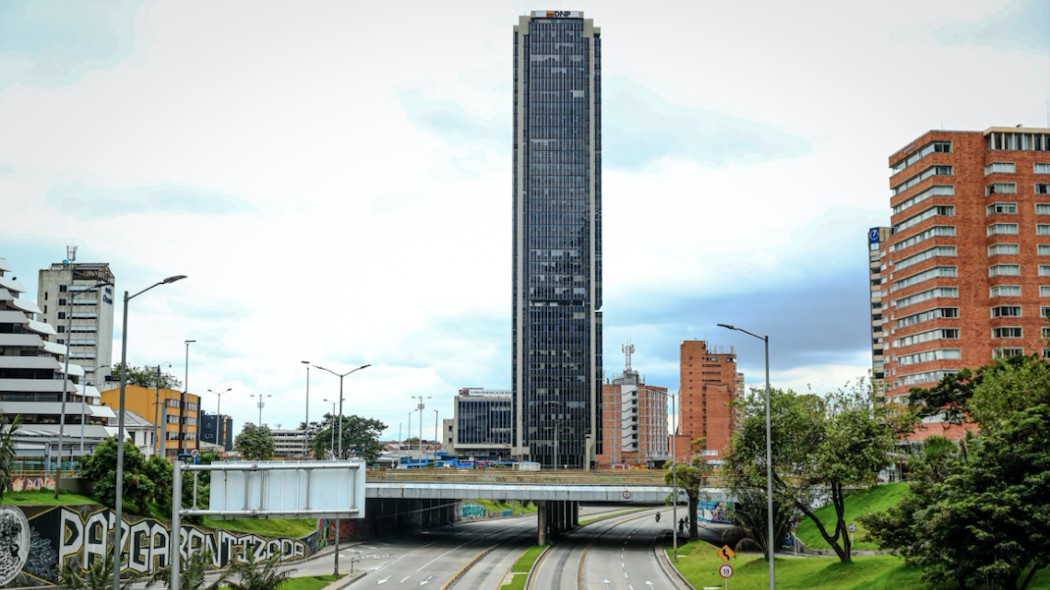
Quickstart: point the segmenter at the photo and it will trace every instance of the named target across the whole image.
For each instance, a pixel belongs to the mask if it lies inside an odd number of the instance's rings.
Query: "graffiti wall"
[[[78,506],[44,506],[26,507],[0,506],[0,588],[51,585],[58,580],[59,563],[71,568],[86,569],[94,560],[103,559],[112,551],[111,539],[115,526],[115,513],[96,505]],[[252,556],[257,559],[279,555],[281,560],[300,559],[316,551],[315,534],[306,539],[270,538],[254,535],[186,525],[181,527],[180,551],[184,559],[204,547],[212,552],[214,567],[223,567],[231,562]],[[147,518],[121,522],[121,549],[125,571],[148,574],[167,566],[170,560],[170,528],[167,522]]]

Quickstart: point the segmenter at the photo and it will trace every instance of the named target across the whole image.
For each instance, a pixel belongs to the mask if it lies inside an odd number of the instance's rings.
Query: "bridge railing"
[[[664,470],[563,470],[518,471],[499,469],[471,469],[426,468],[422,469],[370,469],[366,471],[367,481],[380,482],[456,482],[544,484],[643,485],[665,485]]]

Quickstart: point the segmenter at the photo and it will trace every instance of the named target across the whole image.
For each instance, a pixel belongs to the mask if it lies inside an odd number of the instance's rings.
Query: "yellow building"
[[[176,456],[179,448],[179,429],[180,417],[184,415],[183,452],[189,452],[198,449],[198,428],[200,396],[187,392],[185,412],[180,412],[181,391],[165,388],[150,388],[128,384],[125,389],[125,409],[139,415],[154,425],[154,431],[149,448],[141,449],[147,457],[163,450],[164,456],[172,461]],[[102,404],[108,406],[116,413],[119,407],[119,388],[107,389],[101,393]]]

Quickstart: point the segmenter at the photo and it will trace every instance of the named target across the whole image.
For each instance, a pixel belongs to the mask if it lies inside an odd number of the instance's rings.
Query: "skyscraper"
[[[912,387],[931,387],[946,375],[987,364],[996,358],[1033,353],[1050,356],[1046,318],[1050,311],[1050,128],[994,127],[984,131],[928,131],[889,158],[892,217],[892,231],[884,242],[880,236],[872,259],[880,268],[883,372],[887,398],[903,401]],[[962,430],[927,424],[919,437],[931,434],[962,435]]]
[[[520,18],[514,29],[513,248],[513,304],[512,359],[514,419],[513,455],[547,465],[589,467],[601,448],[600,424],[602,367],[601,284],[601,150],[600,33],[591,20],[576,11],[536,11]]]

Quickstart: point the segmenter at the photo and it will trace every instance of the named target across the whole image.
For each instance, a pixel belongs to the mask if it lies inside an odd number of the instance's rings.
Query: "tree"
[[[159,492],[156,480],[156,474],[147,469],[147,463],[139,449],[132,444],[125,444],[124,449],[122,502],[124,507],[130,512],[142,515],[150,515],[150,507],[157,507],[157,502],[163,495],[163,488]],[[116,491],[117,437],[110,437],[98,445],[92,455],[82,460],[81,475],[93,483],[93,495],[100,503],[114,508]],[[167,498],[170,513],[170,483]]]
[[[730,514],[735,528],[730,530],[730,535],[738,534],[757,546],[759,550],[768,555],[768,509],[765,492],[754,488],[745,488],[735,497]],[[792,503],[784,498],[774,495],[773,510],[774,540],[784,539],[790,532],[797,513]]]
[[[294,570],[278,571],[281,556],[276,554],[269,558],[259,561],[255,559],[254,554],[250,553],[246,561],[235,561],[230,567],[230,573],[238,576],[238,582],[226,581],[226,585],[232,590],[276,590],[285,580],[289,578]]]
[[[382,453],[383,448],[379,441],[380,434],[388,427],[380,420],[364,418],[356,415],[343,416],[342,433],[342,447],[344,458],[352,456],[362,457],[368,462],[375,462]],[[335,450],[332,447],[333,429],[337,430],[335,444],[339,448],[338,431],[339,422],[337,416],[326,414],[320,426],[320,430],[313,434],[313,448],[315,456],[322,457]]]
[[[864,522],[882,547],[892,549],[923,569],[924,578],[933,583],[953,582],[962,588],[1026,588],[1037,571],[1050,566],[1050,468],[1050,428],[1050,383],[1047,379],[1048,367],[1038,357],[1013,357],[978,369],[961,409],[964,414],[980,418],[981,433],[950,450],[940,442],[928,446],[926,464],[899,505]]]
[[[909,403],[917,412],[920,417],[941,416],[945,421],[960,424],[966,422],[976,422],[983,430],[994,429],[996,421],[1010,412],[1029,406],[1034,399],[1050,388],[1050,366],[1036,354],[1006,357],[972,371],[968,368],[945,376],[931,388],[911,388],[909,395]]]
[[[146,387],[157,387],[157,367],[140,367],[129,364],[125,383]],[[160,388],[179,389],[182,385],[181,381],[177,379],[173,374],[162,371],[160,375]],[[121,367],[119,362],[112,367],[112,375],[119,378]]]
[[[113,575],[113,558],[112,551],[106,551],[103,558],[93,560],[82,575],[78,570],[63,566],[60,571],[59,588],[66,590],[108,590],[112,587]],[[119,587],[123,590],[128,590],[137,579],[133,573],[130,577],[125,577]]]
[[[799,395],[789,391],[772,390],[770,394],[772,433],[773,488],[775,497],[783,498],[785,503],[811,520],[842,562],[851,562],[851,544],[845,518],[845,496],[850,487],[874,484],[878,473],[889,463],[888,455],[904,425],[883,406],[874,404],[871,394],[858,385],[850,391],[843,390],[824,396],[812,394]],[[766,479],[766,440],[764,391],[752,391],[742,404],[743,423],[734,435],[726,463],[726,470],[730,489],[735,495],[743,496],[757,490],[765,499]],[[821,499],[827,499],[835,512],[834,522],[825,523],[814,513]]]
[[[698,538],[698,504],[702,495],[701,490],[707,483],[709,472],[702,456],[694,456],[689,463],[675,463],[672,469],[665,473],[665,482],[670,484],[677,479],[677,484],[686,494],[688,499],[689,529],[690,538]]]
[[[0,414],[0,500],[8,488],[12,478],[12,473],[14,469],[14,461],[16,453],[16,447],[14,439],[14,435],[21,425],[21,417],[17,415],[10,421],[7,414]]]
[[[216,590],[228,584],[232,571],[228,569],[221,574],[215,581],[210,584],[206,582],[205,575],[213,560],[213,555],[210,549],[204,548],[190,554],[189,559],[180,561],[181,571],[179,579],[180,588],[193,589],[204,588],[208,590]],[[171,565],[157,571],[150,579],[150,585],[159,584],[169,585],[171,576]]]
[[[245,460],[268,460],[273,456],[275,449],[274,438],[268,426],[258,426],[248,422],[236,437],[234,445]]]

